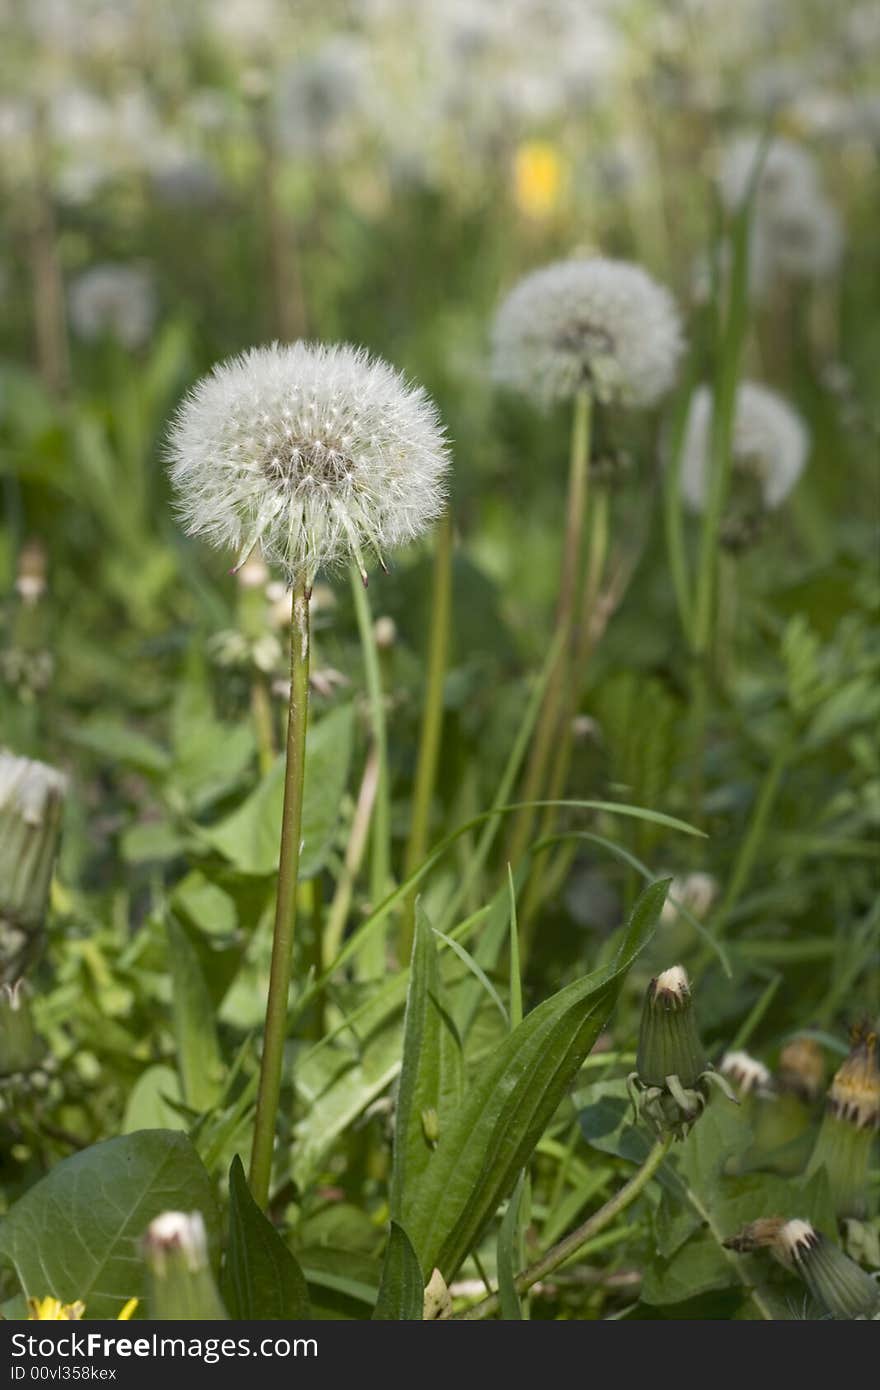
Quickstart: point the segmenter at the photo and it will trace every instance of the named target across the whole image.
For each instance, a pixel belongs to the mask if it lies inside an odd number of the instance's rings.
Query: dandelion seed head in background
[[[834,274],[839,264],[844,242],[842,219],[824,191],[819,167],[809,150],[791,140],[777,137],[768,145],[757,180],[751,236],[750,286],[756,297],[764,293],[777,277],[819,280]],[[741,135],[732,140],[721,153],[717,177],[719,193],[727,210],[734,213],[744,204],[761,152],[761,140],[754,135]]]
[[[379,556],[419,536],[442,512],[450,453],[437,410],[423,389],[412,386],[387,363],[349,345],[327,347],[299,342],[255,349],[220,364],[198,382],[179,408],[169,439],[170,470],[184,527],[215,545],[240,550],[242,560],[259,544],[266,559],[280,564],[289,583],[311,582],[318,570],[338,566],[354,558],[364,574],[363,551]]]
[[[778,394],[756,383],[744,382],[739,385],[736,399],[732,446],[733,470],[758,481],[764,506],[769,510],[776,508],[787,498],[803,472],[810,445],[809,431],[798,413]],[[712,392],[703,385],[695,391],[690,403],[681,458],[680,483],[685,501],[693,511],[702,511],[706,502],[710,461],[710,439],[712,412]]]
[[[518,283],[499,308],[492,334],[493,377],[501,384],[524,393],[545,406],[573,396],[584,387],[602,402],[643,408],[654,403],[673,386],[684,345],[679,313],[671,294],[635,264],[602,258],[560,261],[530,274]]]
[[[155,288],[151,273],[146,267],[108,262],[93,266],[79,275],[70,286],[69,303],[71,324],[76,334],[85,341],[96,341],[103,338],[113,338],[130,351],[142,346],[152,333],[157,311]]]

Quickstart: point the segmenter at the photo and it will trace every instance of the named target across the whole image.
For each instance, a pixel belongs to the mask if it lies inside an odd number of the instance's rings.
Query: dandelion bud
[[[13,980],[19,972],[20,962],[42,929],[59,837],[62,808],[67,784],[64,776],[48,765],[16,756],[5,750],[0,750],[0,979]]]
[[[25,982],[19,979],[14,985],[0,984],[0,1078],[32,1071],[38,1066],[45,1052],[44,1045],[35,1030]]]
[[[716,1085],[732,1100],[736,1099],[724,1079],[714,1072],[707,1059],[698,1033],[687,975],[683,967],[676,965],[651,980],[643,1006],[637,1053],[637,1067],[629,1082],[637,1113],[659,1133],[670,1131],[682,1139],[705,1107],[708,1095],[708,1082]]]
[[[393,618],[386,616],[382,616],[377,619],[374,625],[374,635],[377,647],[381,651],[391,650],[397,641],[397,628]]]
[[[317,570],[355,560],[365,580],[364,551],[371,551],[381,560],[383,552],[417,537],[442,512],[448,449],[435,407],[421,388],[412,387],[386,363],[350,346],[328,347],[299,343],[255,349],[219,365],[195,386],[179,409],[169,437],[170,471],[185,529],[218,546],[239,550],[239,567],[259,544],[265,559],[279,563],[289,583],[311,585]]]
[[[764,1097],[772,1094],[773,1082],[771,1073],[765,1065],[745,1051],[734,1051],[724,1054],[719,1068],[722,1075],[729,1078],[743,1097],[754,1093]]]
[[[836,1214],[840,1218],[851,1217],[860,1218],[867,1214],[868,1171],[873,1140],[880,1121],[880,1068],[877,1057],[877,1035],[872,1032],[856,1030],[850,1055],[837,1072],[828,1091],[825,1114],[807,1170],[808,1176],[824,1168],[828,1177]]]
[[[46,591],[47,585],[47,559],[45,547],[38,539],[31,539],[24,544],[19,555],[15,585],[16,591],[24,604],[30,606],[36,604]]]
[[[780,1088],[797,1096],[809,1104],[816,1100],[821,1090],[825,1074],[824,1054],[821,1047],[814,1039],[804,1036],[798,1036],[785,1045],[780,1053],[777,1071]]]
[[[638,1078],[646,1085],[663,1087],[668,1076],[676,1076],[684,1087],[693,1087],[707,1067],[707,1060],[698,1034],[687,974],[682,966],[674,966],[653,979],[648,988],[642,1013],[637,1059]]]
[[[880,1312],[880,1285],[836,1245],[818,1232],[806,1220],[796,1219],[787,1222],[780,1227],[772,1250],[779,1260],[801,1277],[815,1299],[837,1320],[874,1319]]]
[[[556,262],[523,278],[501,305],[493,329],[493,376],[501,384],[524,393],[544,406],[573,397],[585,389],[601,401],[639,408],[652,405],[672,388],[684,346],[679,314],[671,295],[638,265],[597,257]]]
[[[206,1233],[202,1216],[199,1212],[187,1213],[168,1211],[152,1221],[142,1242],[143,1255],[148,1268],[149,1302],[151,1317],[155,1320],[224,1320],[228,1316],[219,1296],[209,1264]]]

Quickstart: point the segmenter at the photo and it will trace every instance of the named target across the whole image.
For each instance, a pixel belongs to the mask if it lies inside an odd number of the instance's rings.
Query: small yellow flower
[[[525,215],[537,219],[548,217],[558,206],[567,181],[568,171],[567,163],[555,145],[547,141],[534,140],[522,143],[517,149],[514,160],[514,193],[516,204]]]
[[[85,1304],[81,1301],[67,1305],[52,1297],[46,1297],[42,1299],[28,1298],[28,1320],[80,1320],[85,1310]]]
[[[71,1304],[63,1304],[56,1298],[49,1296],[40,1299],[28,1298],[28,1320],[81,1320],[85,1312],[85,1303],[79,1300]],[[117,1320],[131,1320],[138,1304],[138,1298],[132,1298],[127,1301],[118,1315]]]

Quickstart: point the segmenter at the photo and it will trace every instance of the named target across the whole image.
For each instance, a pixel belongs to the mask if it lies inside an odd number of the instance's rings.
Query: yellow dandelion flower
[[[71,1304],[64,1304],[56,1298],[49,1296],[40,1299],[28,1297],[28,1320],[81,1320],[85,1312],[85,1303],[79,1300]],[[126,1302],[118,1315],[116,1320],[130,1320],[138,1305],[138,1298],[131,1298]]]
[[[514,193],[516,204],[525,215],[537,219],[548,217],[559,205],[568,176],[568,164],[555,145],[547,141],[534,140],[522,143],[517,149],[514,160]]]

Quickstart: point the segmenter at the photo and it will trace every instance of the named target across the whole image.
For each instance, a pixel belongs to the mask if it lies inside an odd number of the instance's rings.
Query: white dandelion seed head
[[[601,402],[646,408],[672,388],[684,346],[680,317],[672,295],[637,265],[599,257],[556,262],[527,276],[516,285],[498,310],[492,334],[493,374],[497,382],[527,394],[544,406],[574,396],[580,388],[588,388]]]
[[[767,146],[757,183],[756,196],[759,210],[785,209],[813,199],[819,191],[819,179],[815,162],[811,154],[797,142],[778,136]],[[729,211],[737,211],[745,201],[762,150],[762,137],[743,133],[733,138],[722,150],[718,164],[717,181],[722,202]]]
[[[732,445],[733,472],[750,476],[759,482],[764,506],[769,510],[776,508],[787,498],[803,472],[810,445],[809,431],[798,413],[778,394],[756,383],[742,382],[737,390]],[[690,402],[681,457],[680,484],[685,503],[694,511],[702,511],[707,498],[712,410],[712,392],[703,385],[695,391]]]
[[[157,311],[155,288],[152,276],[146,267],[108,262],[91,267],[76,278],[70,287],[69,300],[71,323],[77,335],[88,342],[105,337],[114,338],[130,351],[141,346],[150,338]]]
[[[844,242],[842,222],[836,208],[821,194],[813,199],[766,217],[762,223],[765,242],[769,243],[771,261],[782,276],[798,279],[824,279],[836,271],[840,262]]]
[[[364,572],[363,551],[382,554],[417,537],[443,510],[449,449],[436,407],[423,389],[409,385],[401,374],[385,362],[349,345],[329,346],[298,343],[254,349],[218,365],[195,385],[178,410],[169,437],[170,472],[185,528],[216,545],[250,552],[259,543],[265,558],[281,566],[289,583],[310,582],[319,569],[337,567],[353,557]]]

